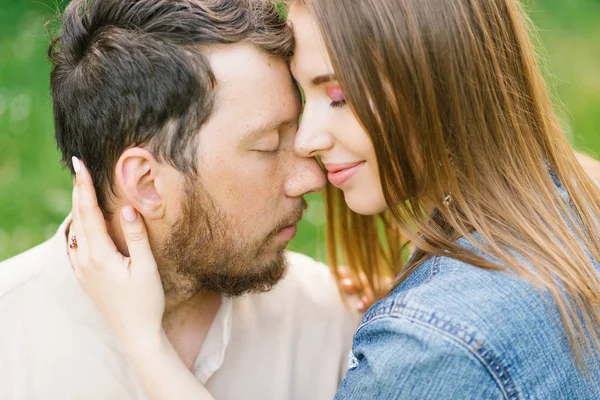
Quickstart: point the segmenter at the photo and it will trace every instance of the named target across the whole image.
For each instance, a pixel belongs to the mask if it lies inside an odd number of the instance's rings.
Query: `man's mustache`
[[[305,211],[308,207],[308,204],[303,197],[297,204],[296,208],[292,212],[276,225],[275,229],[269,235],[267,239],[270,239],[278,234],[282,230],[287,227],[299,223],[302,218]]]

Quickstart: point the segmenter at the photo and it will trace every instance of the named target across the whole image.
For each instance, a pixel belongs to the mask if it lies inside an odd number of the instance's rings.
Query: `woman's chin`
[[[388,210],[388,207],[383,196],[379,197],[366,195],[359,193],[353,193],[344,191],[344,197],[349,208],[354,212],[361,215],[376,215]]]

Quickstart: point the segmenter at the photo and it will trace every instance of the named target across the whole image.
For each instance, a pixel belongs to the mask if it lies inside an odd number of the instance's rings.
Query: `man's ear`
[[[156,182],[161,170],[161,165],[151,152],[143,148],[137,147],[126,149],[120,157],[116,165],[116,183],[120,188],[122,192],[124,201],[139,211],[145,218],[154,219],[159,219],[163,217],[165,212],[165,201],[163,195],[157,187]]]

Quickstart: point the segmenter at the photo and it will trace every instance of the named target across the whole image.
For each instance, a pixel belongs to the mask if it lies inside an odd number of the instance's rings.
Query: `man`
[[[315,160],[298,157],[292,152],[300,100],[285,63],[293,48],[292,35],[273,5],[250,0],[76,0],[65,10],[62,32],[53,42],[49,53],[53,66],[51,79],[57,140],[65,162],[75,155],[81,157],[92,174],[111,235],[121,252],[127,254],[116,211],[126,204],[134,206],[144,218],[165,291],[167,305],[163,326],[180,357],[216,399],[332,399],[345,368],[355,321],[342,303],[332,278],[324,266],[304,256],[283,252],[305,207],[302,195],[322,189],[326,179]],[[145,399],[145,394],[107,324],[76,280],[66,248],[94,243],[74,243],[67,218],[53,239],[0,265],[0,399]]]

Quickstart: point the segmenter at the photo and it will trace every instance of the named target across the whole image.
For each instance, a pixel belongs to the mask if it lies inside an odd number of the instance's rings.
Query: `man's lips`
[[[296,236],[297,230],[297,226],[302,219],[304,212],[308,207],[306,200],[302,199],[301,204],[298,204],[294,212],[290,213],[290,218],[286,221],[284,223],[288,224],[274,231],[274,235],[280,239],[287,241],[292,240]]]
[[[290,225],[279,231],[278,235],[281,240],[287,241],[291,240],[296,236],[297,230],[297,226],[295,225]]]
[[[287,241],[291,240],[296,236],[297,232],[297,225],[301,222],[301,217],[300,219],[296,219],[293,223],[284,227],[277,231],[277,236],[285,241]]]
[[[324,165],[328,173],[328,178],[330,182],[334,185],[338,187],[342,185],[350,179],[365,163],[365,160],[360,162],[340,164],[329,164],[325,163]]]

